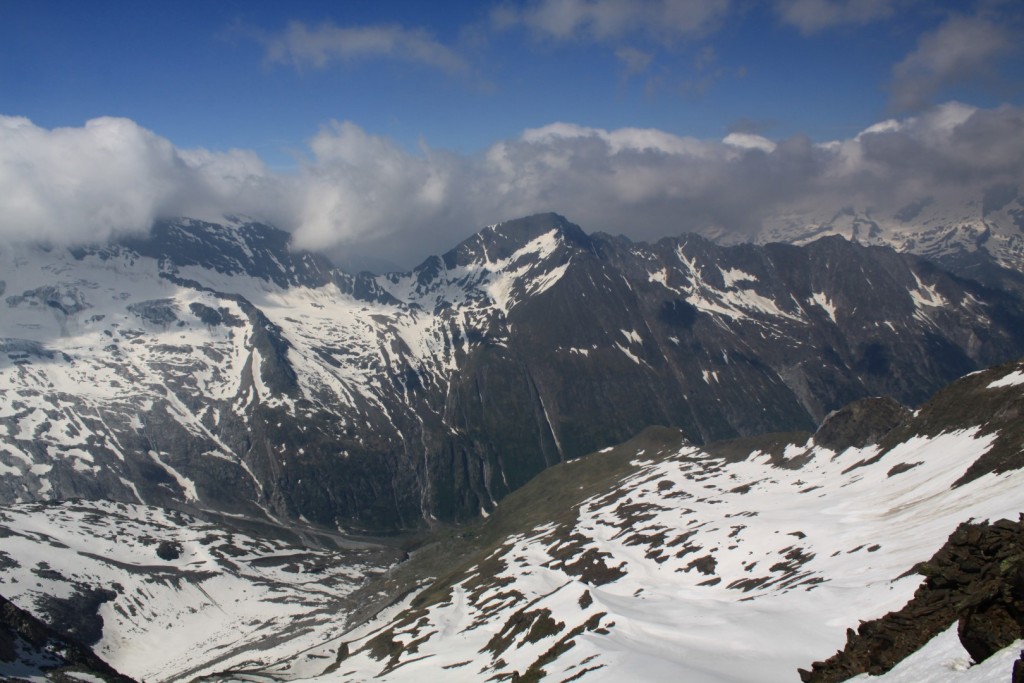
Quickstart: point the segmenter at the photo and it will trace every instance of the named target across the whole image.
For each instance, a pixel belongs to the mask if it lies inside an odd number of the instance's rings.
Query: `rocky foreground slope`
[[[491,227],[408,273],[348,276],[313,254],[289,252],[286,233],[242,220],[219,225],[190,220],[159,223],[147,239],[92,247],[0,249],[0,501],[7,503],[85,498],[221,513],[351,532],[390,532],[476,518],[547,467],[623,441],[652,423],[678,427],[693,443],[812,427],[831,411],[866,395],[888,395],[913,406],[962,373],[1024,355],[1024,305],[1018,295],[961,279],[924,260],[831,237],[799,247],[783,245],[721,247],[692,235],[646,244],[585,232],[551,213]]]
[[[933,557],[914,568],[914,573],[926,577],[913,596],[903,608],[849,630],[846,647],[828,660],[815,663],[810,670],[800,670],[804,683],[820,683],[845,681],[858,674],[883,675],[950,629],[950,624],[955,622],[957,638],[973,662],[984,662],[1020,639],[1024,629],[1024,516],[1017,521],[1001,520],[990,523],[964,523],[952,534],[947,542]],[[1014,682],[1024,671],[1023,659],[1014,665]]]

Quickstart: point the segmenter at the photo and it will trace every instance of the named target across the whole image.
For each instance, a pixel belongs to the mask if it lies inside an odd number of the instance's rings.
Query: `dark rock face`
[[[0,596],[0,677],[4,680],[20,680],[40,676],[53,681],[77,681],[82,679],[73,674],[91,675],[109,683],[133,683],[133,679],[120,674],[94,654],[90,649],[61,635],[31,615]]]
[[[911,411],[891,398],[869,398],[856,401],[829,415],[815,433],[814,438],[817,444],[838,452],[851,447],[861,448],[869,444],[877,443],[888,433],[902,422],[912,415]]]
[[[63,598],[48,595],[40,597],[37,607],[40,614],[44,615],[48,623],[56,625],[57,630],[65,637],[89,646],[94,646],[102,639],[104,622],[98,611],[102,603],[115,599],[116,593],[110,589],[79,585],[74,587],[74,591],[69,597]]]
[[[444,411],[465,437],[443,445],[442,457],[429,460],[437,468],[431,487],[439,495],[438,517],[463,517],[487,502],[487,490],[499,497],[545,466],[618,442],[651,423],[678,426],[696,443],[769,432],[811,430],[826,414],[864,396],[892,396],[894,400],[867,404],[842,415],[822,437],[855,442],[852,433],[874,422],[867,441],[882,435],[905,416],[898,404],[918,405],[946,383],[989,361],[1024,354],[1024,342],[1011,326],[985,329],[972,314],[939,305],[983,296],[1016,322],[1024,323],[1019,301],[954,277],[921,260],[882,249],[861,247],[834,237],[801,248],[784,245],[722,247],[692,235],[643,245],[604,235],[586,235],[560,217],[546,216],[503,224],[494,233],[486,230],[443,257],[447,267],[463,266],[484,253],[505,255],[555,225],[561,240],[546,269],[565,267],[563,278],[539,296],[526,297],[487,327],[453,380]],[[444,279],[436,264],[428,261],[420,275],[426,287]],[[838,426],[849,419],[846,438]]]
[[[169,541],[162,541],[157,547],[156,553],[158,557],[166,561],[174,560],[179,558],[182,551],[182,547],[180,543]]]
[[[1012,673],[1011,683],[1024,683],[1024,651],[1022,651],[1021,656],[1018,660],[1014,662]]]
[[[801,679],[808,683],[839,682],[863,673],[880,676],[956,622],[961,642],[976,664],[1024,636],[1024,521],[1016,522],[1002,520],[989,524],[962,524],[950,537],[946,544],[928,561],[915,568],[916,572],[926,577],[910,602],[900,612],[892,612],[877,620],[863,623],[856,632],[850,628],[846,648],[824,662],[815,662],[810,671],[800,670]],[[1014,666],[1014,681],[1018,676],[1019,665]]]
[[[140,318],[153,325],[165,328],[178,321],[177,312],[173,301],[169,300],[152,300],[128,306],[128,310],[135,314]]]
[[[107,314],[109,339],[99,363],[125,378],[121,391],[139,387],[123,360],[139,347],[149,353],[131,369],[152,379],[138,405],[98,407],[66,392],[30,384],[5,433],[18,436],[16,448],[41,466],[0,480],[0,501],[82,497],[146,502],[167,507],[205,506],[234,514],[274,515],[352,531],[385,532],[473,518],[547,467],[623,441],[653,423],[680,428],[696,444],[774,432],[811,431],[830,412],[866,396],[890,396],[834,414],[817,436],[838,448],[877,438],[902,418],[898,403],[914,406],[966,372],[1024,355],[1024,303],[1014,295],[958,278],[918,258],[829,237],[804,247],[781,245],[724,247],[692,235],[645,244],[583,231],[559,215],[543,214],[487,228],[442,256],[429,258],[411,273],[346,275],[316,255],[289,251],[287,234],[256,222],[228,227],[188,220],[157,224],[150,238],[74,253],[79,261],[127,269],[142,259],[176,300],[146,299]],[[316,330],[273,303],[274,293],[299,287],[323,296],[323,309],[353,321],[360,333],[340,339],[329,315]],[[70,330],[90,313],[92,290],[42,289],[22,294],[10,306],[43,308],[58,292],[63,311],[42,308]],[[0,338],[0,352],[32,382],[31,366],[64,360],[41,343]],[[248,358],[230,395],[212,396],[196,377],[220,380],[232,357]],[[59,455],[75,441],[97,460],[88,470]],[[43,425],[67,422],[72,434],[46,441]],[[221,346],[180,341],[187,333],[224,342]],[[174,333],[175,343],[146,346],[155,335]]]

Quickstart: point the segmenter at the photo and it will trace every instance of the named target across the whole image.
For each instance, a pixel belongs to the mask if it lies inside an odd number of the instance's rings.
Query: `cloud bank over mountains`
[[[44,129],[21,117],[0,117],[0,239],[6,241],[44,240],[53,243],[83,243],[145,232],[155,218],[183,215],[215,219],[226,213],[245,214],[291,230],[297,247],[364,254],[409,267],[428,254],[441,252],[483,225],[539,211],[558,211],[591,230],[603,230],[645,240],[690,231],[737,240],[756,233],[765,219],[785,213],[838,210],[850,204],[890,212],[918,202],[979,200],[994,187],[1007,197],[1024,193],[1024,108],[1007,106],[987,110],[953,102],[929,108],[917,115],[881,122],[848,139],[816,144],[802,135],[774,141],[751,132],[734,132],[722,140],[702,140],[651,129],[604,130],[557,122],[494,144],[479,154],[463,155],[426,146],[412,151],[349,122],[331,122],[313,136],[295,172],[274,172],[253,151],[185,149],[127,119],[99,118],[77,128]]]
[[[890,95],[890,108],[902,112],[918,110],[927,105],[935,94],[945,87],[964,85],[972,82],[997,80],[995,65],[1004,57],[1019,49],[1019,38],[1001,18],[984,13],[972,16],[953,15],[935,29],[921,36],[915,49],[892,68],[892,79],[889,85]]]

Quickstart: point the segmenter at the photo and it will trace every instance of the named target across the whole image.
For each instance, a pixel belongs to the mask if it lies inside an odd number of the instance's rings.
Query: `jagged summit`
[[[534,241],[546,235],[551,235],[552,239],[567,246],[582,248],[589,246],[589,238],[581,228],[560,215],[553,213],[543,213],[488,226],[443,255],[443,259],[448,269],[477,263],[496,263],[508,259]]]

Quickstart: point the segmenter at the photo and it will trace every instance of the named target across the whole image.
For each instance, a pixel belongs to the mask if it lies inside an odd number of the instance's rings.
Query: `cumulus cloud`
[[[334,208],[350,207],[352,221],[342,220],[343,211],[324,211],[314,233],[324,246],[342,234],[354,248],[368,239],[398,243],[384,250],[394,258],[413,259],[450,248],[458,238],[485,224],[540,211],[559,211],[592,231],[601,230],[647,240],[691,230],[735,240],[754,236],[767,221],[785,214],[830,215],[852,204],[893,213],[910,203],[934,196],[962,202],[980,198],[992,186],[1021,188],[1024,176],[1018,160],[1024,157],[1024,110],[1012,107],[984,110],[952,102],[912,117],[880,123],[849,139],[817,144],[803,135],[775,141],[752,133],[732,133],[721,140],[703,140],[652,129],[629,128],[608,130],[562,122],[524,131],[518,138],[497,142],[480,155],[466,157],[426,150],[410,154],[347,123],[325,128],[317,142],[333,151],[316,154],[316,173],[334,173],[327,189],[338,200]],[[362,168],[373,190],[359,187],[353,176]]]
[[[297,181],[300,208],[294,239],[297,246],[312,249],[327,249],[356,246],[361,252],[377,251],[376,256],[408,263],[429,255],[421,249],[432,240],[460,239],[466,223],[450,220],[464,211],[460,204],[461,193],[471,184],[466,161],[455,155],[421,146],[418,154],[409,153],[387,138],[371,135],[351,122],[332,122],[311,139],[309,145],[313,156],[303,167]],[[417,233],[429,230],[430,236]]]
[[[264,38],[267,58],[272,62],[289,63],[297,68],[310,67],[322,68],[335,61],[345,62],[373,58],[393,58],[420,64],[449,73],[468,72],[468,65],[458,53],[438,41],[425,30],[392,25],[340,27],[328,21],[312,27],[300,21],[292,21],[282,33]]]
[[[123,119],[96,119],[79,129],[42,130],[23,117],[5,117],[0,120],[0,218],[5,237],[50,237],[67,234],[80,239],[103,238],[122,230],[145,230],[160,206],[174,194],[179,161],[171,144]]]
[[[320,143],[347,149],[343,164],[332,154],[318,154],[316,164],[334,173],[366,167],[375,194],[352,190],[353,206],[376,221],[376,234],[395,236],[410,256],[444,251],[460,236],[484,224],[540,211],[560,211],[587,228],[649,239],[690,231],[738,239],[755,235],[770,218],[801,211],[820,216],[853,204],[889,212],[932,196],[958,201],[978,200],[992,186],[1021,188],[1024,183],[1024,109],[1009,106],[987,110],[951,102],[912,117],[880,123],[849,139],[817,145],[803,135],[776,141],[751,133],[732,133],[722,140],[702,140],[651,129],[602,129],[561,122],[525,131],[515,139],[497,142],[479,156],[465,157],[422,150],[411,155],[383,140],[372,138],[350,124],[327,128]],[[359,232],[367,217],[340,226],[335,212],[325,212],[317,233],[325,244],[341,232],[365,240]],[[363,156],[377,158],[376,167],[352,163]]]
[[[723,140],[723,144],[730,145],[743,149],[758,149],[764,152],[771,153],[776,147],[776,143],[762,136],[753,133],[745,132],[730,132]]]
[[[893,67],[890,87],[892,108],[897,111],[913,111],[929,103],[934,95],[944,88],[974,81],[991,76],[998,61],[1016,47],[1016,41],[1012,38],[1006,25],[986,16],[953,16],[932,31],[921,36],[914,51]]]
[[[521,7],[505,5],[494,12],[494,24],[499,28],[522,25],[539,35],[560,39],[611,40],[633,33],[641,33],[664,39],[686,38],[701,34],[715,27],[725,17],[731,6],[731,0],[538,0]]]
[[[124,119],[97,119],[80,128],[45,130],[21,118],[0,118],[0,237],[6,240],[45,238],[57,242],[82,242],[144,231],[155,217],[185,215],[214,218],[219,213],[249,214],[293,231],[296,246],[388,260],[408,268],[430,254],[443,252],[483,225],[541,211],[559,211],[588,229],[650,239],[691,231],[737,240],[756,235],[766,222],[783,215],[823,215],[853,204],[891,213],[918,201],[980,201],[992,187],[1009,196],[1024,192],[1024,108],[1007,106],[988,110],[950,102],[913,116],[881,122],[850,138],[818,144],[802,135],[775,141],[751,132],[733,132],[721,140],[696,139],[653,129],[625,128],[614,131],[562,122],[527,130],[516,138],[497,142],[479,154],[462,155],[426,147],[410,150],[348,122],[331,122],[310,139],[308,158],[292,173],[272,173],[252,151],[177,150],[171,142]]]
[[[776,0],[775,10],[783,21],[797,28],[805,35],[842,25],[862,25],[892,16],[900,3],[896,0]]]
[[[105,117],[92,120],[79,128],[42,129],[23,117],[0,117],[0,237],[7,239],[45,239],[63,242],[90,242],[124,234],[145,232],[156,216],[184,213],[201,216],[219,213],[226,204],[237,203],[261,213],[274,214],[275,195],[280,195],[264,164],[253,152],[239,151],[214,153],[203,150],[180,151],[170,142],[126,119]]]

